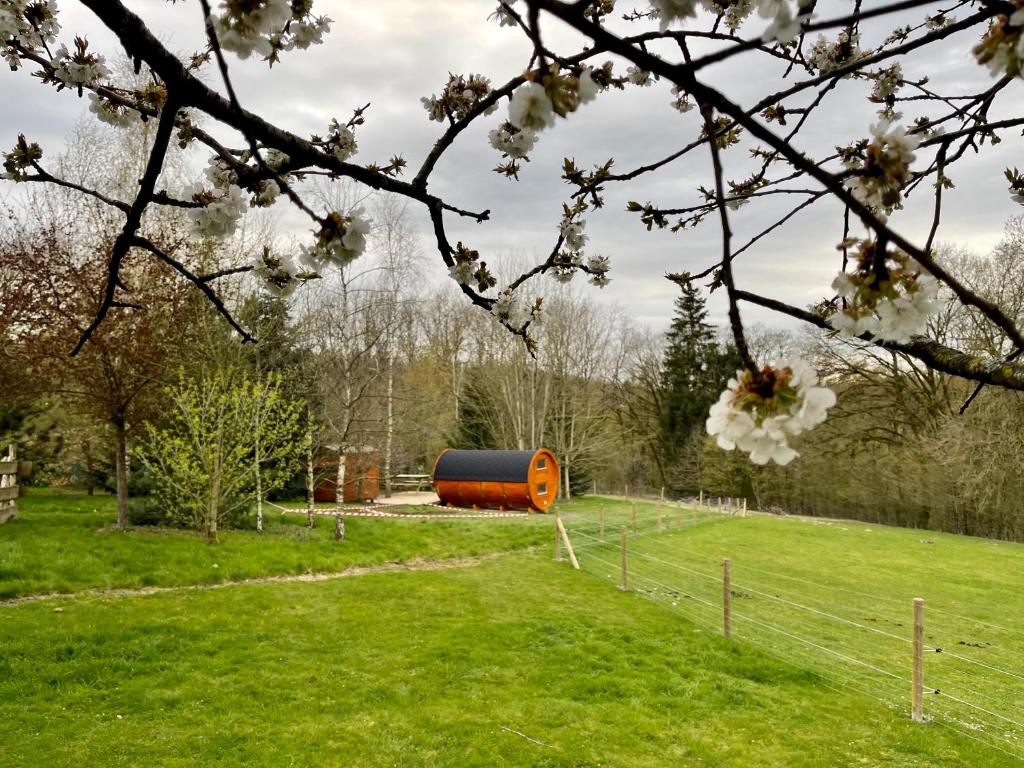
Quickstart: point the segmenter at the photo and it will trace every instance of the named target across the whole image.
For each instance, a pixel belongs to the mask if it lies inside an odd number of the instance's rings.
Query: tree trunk
[[[563,464],[564,483],[563,488],[563,497],[565,501],[571,501],[570,480],[570,471],[569,462],[567,459]]]
[[[257,531],[263,531],[263,517],[262,478],[259,439],[257,435],[256,442],[256,449],[254,462],[256,487],[255,491],[256,495],[256,503]]]
[[[128,473],[126,428],[122,419],[114,422],[116,438],[115,463],[116,473],[117,515],[117,529],[122,531],[126,529],[128,521]]]
[[[392,494],[391,480],[392,470],[392,461],[394,426],[394,380],[393,361],[389,354],[387,361],[386,397],[386,425],[384,459],[384,496],[390,498]]]
[[[343,447],[339,447],[338,465],[336,475],[336,538],[342,541],[345,537],[344,510],[344,490],[346,475],[346,452]]]
[[[309,433],[309,445],[306,458],[307,472],[306,484],[307,486],[307,513],[309,526],[312,527],[314,522],[315,492],[314,461],[314,456],[312,440],[312,432]]]

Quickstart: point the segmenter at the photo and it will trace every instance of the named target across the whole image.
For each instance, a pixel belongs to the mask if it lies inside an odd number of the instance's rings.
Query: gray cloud
[[[419,97],[439,92],[450,72],[482,72],[497,84],[522,71],[530,52],[522,35],[486,21],[495,3],[407,0],[341,3],[318,0],[317,7],[336,21],[324,46],[291,54],[271,70],[256,60],[232,63],[233,80],[246,106],[298,134],[323,133],[330,118],[347,119],[353,108],[371,102],[367,125],[359,130],[360,160],[380,161],[400,152],[415,168],[442,130],[420,107]],[[652,88],[605,94],[544,136],[517,184],[490,172],[499,158],[486,142],[486,132],[502,120],[505,109],[466,131],[439,165],[430,189],[460,206],[492,210],[492,220],[483,226],[451,217],[451,234],[487,254],[515,251],[543,255],[553,246],[562,203],[571,190],[559,177],[562,158],[569,155],[584,167],[615,157],[617,170],[625,170],[662,158],[696,135],[700,125],[694,112],[682,117],[669,107],[669,88],[661,82]],[[612,256],[612,284],[594,295],[624,307],[636,319],[659,329],[667,323],[677,289],[661,277],[666,271],[699,270],[719,259],[721,245],[715,221],[678,235],[645,231],[638,218],[623,211],[629,199],[675,207],[697,203],[696,185],[710,182],[707,153],[698,151],[631,185],[609,187],[604,210],[587,215],[592,251]],[[818,203],[737,261],[739,283],[801,306],[822,297],[838,265],[834,247],[842,235],[840,211],[831,203]],[[1000,238],[1004,219],[1022,210],[1010,201],[1001,172],[1006,165],[1021,164],[1021,139],[1014,134],[951,172],[957,187],[948,193],[941,237],[984,253]],[[26,72],[3,72],[0,81],[5,106],[0,121],[0,139],[9,147],[20,131],[54,150],[85,107],[71,95],[42,87]],[[866,134],[876,110],[865,102],[868,84],[848,80],[835,89],[801,135],[800,148],[818,158]],[[962,35],[903,65],[908,78],[929,75],[933,87],[981,88],[992,79],[971,58],[972,35]],[[130,3],[171,48],[184,54],[200,47],[203,33],[195,4]],[[752,56],[715,66],[708,75],[735,100],[749,105],[782,75],[781,65]],[[733,216],[737,243],[742,243],[798,201],[779,197],[746,206]],[[896,228],[922,242],[931,219],[931,200],[922,187],[892,219]],[[62,2],[65,33],[86,33],[100,50],[115,50],[111,36],[83,9]],[[729,178],[740,179],[753,167],[744,146],[724,153]],[[543,33],[550,46],[578,45],[579,38],[559,24],[548,23]],[[746,308],[746,319],[778,325],[792,322],[755,308]],[[866,45],[884,36],[883,23],[875,21],[862,27]],[[820,17],[846,10],[846,3],[819,4]],[[724,302],[717,292],[710,303],[715,317],[724,319]],[[1007,88],[1005,103],[1020,102],[1021,82]],[[290,215],[281,220],[301,234],[309,227]],[[435,259],[437,280],[445,273]],[[423,215],[415,214],[427,236]],[[998,105],[991,119],[1004,116]]]

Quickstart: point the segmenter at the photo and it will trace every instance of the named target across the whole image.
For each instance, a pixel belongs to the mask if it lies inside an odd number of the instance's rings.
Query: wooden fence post
[[[605,543],[605,510],[602,508],[600,511],[600,534],[599,539],[601,543]]]
[[[723,561],[723,635],[727,638],[731,638],[731,586],[730,563],[728,558]]]
[[[580,570],[580,566],[576,557],[565,527],[557,513],[556,514],[555,521],[557,530],[561,537],[571,564],[575,570]]]
[[[722,499],[721,497],[717,497],[717,510],[719,515],[721,515],[723,510],[722,509]]]
[[[632,532],[635,536],[637,533],[637,512],[636,505],[632,503],[631,507],[632,527]]]
[[[747,500],[745,497],[743,500],[743,511],[742,516],[745,518],[747,515]]]
[[[7,458],[0,457],[0,525],[17,516],[17,499],[19,494],[17,468],[17,455],[16,448],[12,443],[8,448]]]
[[[699,497],[698,506],[703,506],[704,500],[704,496],[702,488],[699,492]]]
[[[923,707],[923,662],[924,640],[924,598],[913,598],[913,657],[912,680],[912,719],[916,722],[925,722]]]
[[[663,485],[661,488],[660,496],[660,500],[663,502],[665,499],[665,489]]]
[[[621,561],[621,578],[620,589],[623,591],[628,591],[628,573],[627,550],[627,532],[625,526],[621,526],[620,531]]]

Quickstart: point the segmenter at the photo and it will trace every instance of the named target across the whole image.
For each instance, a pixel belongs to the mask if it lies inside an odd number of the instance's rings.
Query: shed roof
[[[447,450],[438,459],[434,472],[433,480],[512,482],[527,482],[532,458],[536,455],[536,451],[490,450]]]

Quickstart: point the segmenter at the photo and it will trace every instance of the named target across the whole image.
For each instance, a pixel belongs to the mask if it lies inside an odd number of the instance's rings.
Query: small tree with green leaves
[[[176,514],[184,516],[211,541],[216,541],[219,524],[251,503],[254,494],[259,508],[263,496],[286,483],[305,447],[302,402],[288,399],[282,392],[280,376],[272,374],[258,381],[227,369],[190,380],[182,376],[177,385],[164,390],[168,411],[163,426],[147,425],[147,445],[137,456],[152,473],[160,496]]]

